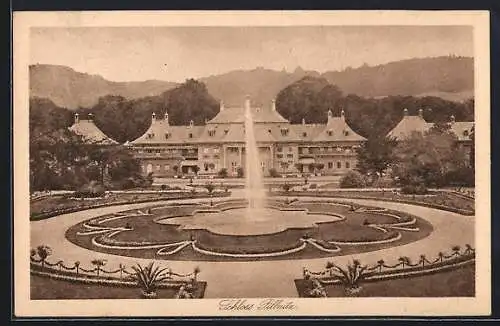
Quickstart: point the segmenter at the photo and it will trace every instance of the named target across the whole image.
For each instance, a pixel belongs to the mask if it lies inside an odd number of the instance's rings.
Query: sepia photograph
[[[20,316],[109,316],[412,315],[416,316],[485,315],[490,313],[489,41],[487,12],[270,12],[158,12],[30,12],[14,14],[14,195],[15,311]]]

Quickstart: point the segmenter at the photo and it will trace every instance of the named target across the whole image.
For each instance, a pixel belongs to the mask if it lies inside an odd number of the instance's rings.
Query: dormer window
[[[209,130],[208,133],[209,136],[212,137],[215,135],[215,130],[211,129],[213,130]]]
[[[224,132],[227,136],[227,133],[228,135],[229,129],[225,129]]]
[[[193,138],[193,134],[191,133],[189,133],[188,137],[191,138]]]
[[[147,138],[150,139],[154,138],[154,133],[149,133],[151,134],[148,134]]]
[[[268,132],[271,133],[272,133],[271,129],[268,129]]]
[[[171,135],[168,131],[166,134],[165,132],[165,139],[169,139]]]
[[[331,136],[333,135],[333,131],[332,130],[328,130],[327,132],[328,136],[332,137]]]
[[[348,136],[349,135],[349,131],[345,130],[343,132],[344,136]]]
[[[288,134],[288,129],[286,128],[282,128],[281,131],[282,136],[287,136]]]
[[[463,133],[464,136],[468,136],[469,134],[468,130],[464,130]]]

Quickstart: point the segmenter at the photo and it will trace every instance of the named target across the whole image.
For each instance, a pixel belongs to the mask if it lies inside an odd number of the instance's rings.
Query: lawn
[[[99,205],[108,205],[124,203],[128,203],[142,201],[156,201],[173,199],[192,198],[207,198],[209,194],[203,193],[198,193],[194,195],[188,192],[180,193],[159,193],[112,193],[103,198],[75,199],[67,196],[52,196],[30,201],[30,215],[32,220],[50,217],[52,212],[60,211],[61,213],[67,213],[62,210],[81,209],[87,209]],[[231,193],[218,193],[213,195],[214,197],[227,196]]]
[[[391,201],[400,201],[426,205],[431,205],[440,207],[444,209],[448,207],[453,209],[457,209],[471,215],[474,214],[475,207],[475,203],[473,199],[469,198],[449,192],[439,191],[432,191],[426,195],[413,195],[390,192],[391,191],[367,191],[347,190],[343,191],[329,190],[320,190],[318,191],[294,191],[284,192],[282,191],[273,193],[274,196],[301,196],[324,197],[353,198],[358,198],[377,199]]]
[[[362,283],[362,289],[358,296],[363,297],[471,297],[475,296],[475,264],[469,264],[452,270],[431,274],[411,277],[377,281],[366,282]],[[343,285],[325,285],[328,297],[346,297]],[[307,281],[301,279],[295,281],[299,296],[303,296],[304,290],[307,286]]]
[[[141,299],[141,289],[136,287],[116,286],[109,286],[93,284],[88,284],[54,279],[36,275],[31,275],[30,280],[30,297],[32,300],[49,299]],[[177,288],[161,288],[157,290],[159,299],[167,299],[174,298],[178,290]],[[198,295],[203,296],[206,286],[206,282],[198,282],[199,286]]]

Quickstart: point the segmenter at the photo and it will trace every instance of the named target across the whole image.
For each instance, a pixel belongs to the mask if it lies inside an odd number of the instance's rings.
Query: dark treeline
[[[378,99],[361,97],[356,95],[344,95],[339,88],[320,77],[305,77],[280,91],[277,97],[277,110],[293,123],[300,123],[304,117],[307,123],[326,123],[328,109],[332,109],[334,116],[340,116],[340,110],[344,108],[347,121],[356,132],[368,138],[383,136],[398,123],[403,115],[403,109],[407,108],[410,114],[416,115],[419,109],[423,108],[425,120],[434,122],[448,121],[453,114],[457,121],[473,121],[474,105],[473,99],[461,103],[449,101],[436,97],[391,96]],[[131,100],[112,95],[101,97],[97,104],[90,108],[82,108],[78,110],[82,117],[89,113],[93,114],[96,125],[107,135],[121,143],[133,140],[142,135],[150,125],[152,112],[156,113],[157,117],[163,117],[168,108],[170,125],[187,125],[191,119],[197,125],[203,124],[206,119],[211,119],[218,113],[219,104],[208,92],[204,84],[190,78],[183,84],[160,95]],[[72,124],[72,112],[63,108],[59,108],[49,100],[34,98],[30,103],[30,119],[33,125],[55,124],[66,127]]]
[[[303,118],[309,123],[325,123],[327,119],[327,112],[330,108],[335,116],[340,116],[340,111],[344,108],[347,121],[355,131],[366,137],[377,137],[385,135],[403,118],[403,109],[407,108],[410,115],[417,115],[419,109],[423,109],[424,117],[428,122],[440,122],[449,121],[451,115],[454,115],[457,121],[472,121],[474,116],[474,105],[473,98],[462,103],[449,101],[436,97],[391,96],[378,99],[372,98],[365,98],[355,95],[344,96],[339,88],[331,84],[325,78],[311,77],[306,77],[281,90],[277,97],[277,109],[282,115],[293,123],[300,123]]]

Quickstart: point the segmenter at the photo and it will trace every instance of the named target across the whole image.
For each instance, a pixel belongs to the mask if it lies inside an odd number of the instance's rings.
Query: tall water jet
[[[245,116],[244,123],[246,152],[245,155],[245,192],[248,203],[248,212],[247,217],[252,217],[256,210],[264,208],[265,195],[265,191],[263,183],[263,178],[260,157],[255,137],[254,124],[249,98],[247,95],[245,102]]]

